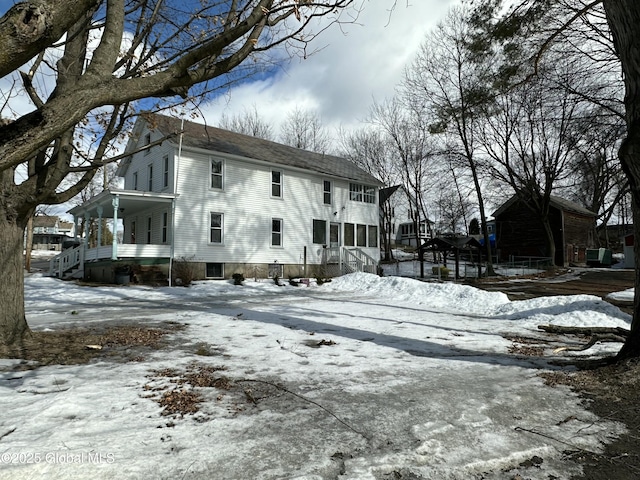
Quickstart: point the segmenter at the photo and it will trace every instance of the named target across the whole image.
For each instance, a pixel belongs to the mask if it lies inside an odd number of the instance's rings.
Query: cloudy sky
[[[274,125],[274,133],[278,133],[283,118],[295,108],[316,112],[330,131],[342,125],[347,128],[358,124],[366,115],[374,99],[379,100],[392,96],[395,87],[401,79],[403,69],[414,57],[427,32],[443,19],[447,12],[459,0],[398,0],[394,12],[389,11],[393,4],[393,0],[368,0],[356,24],[346,25],[341,28],[334,27],[322,34],[316,41],[315,46],[322,49],[305,60],[295,58],[275,75],[269,78],[246,83],[233,89],[230,93],[205,106],[203,111],[207,124],[217,125],[223,113],[231,118],[255,107],[260,117]]]

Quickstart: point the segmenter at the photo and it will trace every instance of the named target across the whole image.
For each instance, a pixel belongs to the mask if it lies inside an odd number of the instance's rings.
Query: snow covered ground
[[[594,416],[568,388],[546,386],[538,374],[554,369],[547,361],[558,358],[549,347],[541,358],[514,354],[512,337],[544,338],[538,324],[629,326],[630,317],[595,296],[548,297],[511,303],[504,294],[448,283],[424,283],[406,278],[353,274],[321,286],[295,287],[248,281],[241,288],[222,281],[201,282],[189,288],[85,287],[36,274],[25,278],[28,320],[34,330],[60,329],[79,324],[106,322],[153,325],[168,321],[187,325],[169,336],[170,346],[128,363],[104,360],[77,366],[52,365],[31,370],[11,370],[17,361],[0,360],[0,479],[151,479],[381,479],[404,478],[445,479],[511,479],[517,474],[530,479],[568,478],[580,469],[563,459],[563,451],[581,449],[599,451],[625,427]],[[159,371],[183,372],[197,367],[225,367],[223,374],[241,388],[229,391],[210,387],[190,387],[204,396],[199,413],[167,418],[152,397],[179,387]],[[578,355],[602,355],[617,345],[596,346]]]

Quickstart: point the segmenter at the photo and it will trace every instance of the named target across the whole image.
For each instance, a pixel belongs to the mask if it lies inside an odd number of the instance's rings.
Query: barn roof
[[[550,205],[555,208],[562,211],[568,211],[580,214],[582,215],[595,217],[598,215],[579,204],[556,196],[550,196]],[[516,195],[514,195],[496,210],[493,214],[494,218],[502,214],[518,201],[523,201]]]

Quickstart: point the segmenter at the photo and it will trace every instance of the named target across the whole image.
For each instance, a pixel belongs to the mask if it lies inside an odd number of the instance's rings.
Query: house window
[[[314,219],[313,222],[313,244],[321,244],[326,245],[327,231],[326,221],[322,220],[318,220]]]
[[[271,197],[282,197],[282,172],[278,171],[271,171]]]
[[[283,219],[272,218],[271,237],[271,246],[282,246],[282,235]]]
[[[223,238],[223,213],[210,213],[210,243],[218,244],[222,244]]]
[[[223,160],[211,158],[210,162],[211,168],[211,188],[219,189],[223,189]]]
[[[163,212],[162,219],[162,243],[165,244],[167,243],[168,233],[168,212]]]
[[[132,181],[132,188],[133,190],[137,190],[138,188],[138,172],[133,172]]]
[[[147,244],[151,244],[152,242],[152,217],[148,217],[147,222],[147,229],[146,242]]]
[[[163,161],[163,188],[167,188],[169,185],[169,158],[168,156],[164,156]]]
[[[151,141],[151,134],[149,133],[147,133],[144,138],[144,144],[145,146],[150,145]],[[151,152],[151,148],[148,148],[144,150],[144,155],[149,155]]]
[[[378,227],[376,226],[370,226],[372,225],[368,226],[368,247],[377,247],[378,245]]]
[[[350,200],[355,201],[367,203],[375,203],[375,188],[370,186],[365,185],[361,184],[351,183],[349,184]]]
[[[367,243],[366,240],[367,230],[367,226],[358,224],[357,227],[357,246],[366,247]]]
[[[330,181],[324,180],[323,183],[323,198],[324,204],[329,205],[333,204],[332,203],[332,185]]]
[[[148,180],[147,191],[153,191],[153,164],[149,164],[148,167]]]
[[[355,225],[351,223],[345,223],[344,226],[344,245],[347,246],[355,246]]]
[[[224,263],[206,263],[206,278],[220,279],[224,278]]]

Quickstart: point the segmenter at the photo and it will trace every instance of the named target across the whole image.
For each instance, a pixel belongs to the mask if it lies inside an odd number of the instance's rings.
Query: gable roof
[[[33,227],[54,227],[58,224],[59,218],[56,216],[40,215],[36,215],[33,219]]]
[[[550,205],[562,211],[569,211],[587,216],[597,217],[597,214],[578,204],[560,197],[551,195],[550,200]],[[502,214],[515,203],[522,200],[516,195],[514,195],[501,206],[492,214],[494,218]]]
[[[379,194],[379,202],[381,205],[385,203],[401,186],[402,185],[395,185],[397,186],[393,186],[380,189]]]
[[[182,140],[183,148],[195,148],[233,155],[266,162],[274,164],[307,170],[331,176],[338,177],[377,186],[383,186],[380,181],[353,163],[343,158],[331,155],[327,155],[300,149],[271,141],[189,121],[184,121]],[[174,135],[169,142],[177,143],[182,126],[182,119],[156,114],[144,114],[138,121],[146,122],[149,129],[158,131],[164,136]],[[128,164],[123,164],[120,170],[123,174]]]

